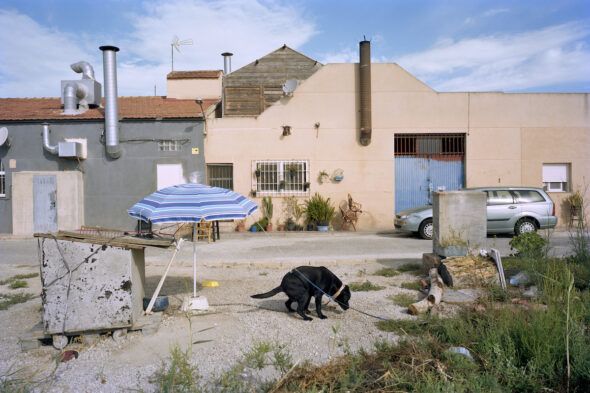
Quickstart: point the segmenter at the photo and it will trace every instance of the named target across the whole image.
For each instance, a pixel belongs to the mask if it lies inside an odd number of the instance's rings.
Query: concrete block
[[[438,266],[441,262],[441,258],[436,254],[432,253],[424,253],[422,257],[422,262],[423,272],[427,273],[428,272],[433,268]]]
[[[487,233],[486,193],[479,191],[451,191],[449,192],[435,192],[433,199],[433,224],[434,228],[433,245],[434,253],[446,257],[467,255],[470,250],[477,250],[484,246]]]
[[[91,331],[93,332],[131,327],[143,312],[142,304],[144,295],[145,271],[144,250],[131,250],[112,246],[46,238],[39,238],[39,257],[41,265],[43,316],[43,326],[46,334],[71,334]],[[71,277],[67,265],[71,272]]]

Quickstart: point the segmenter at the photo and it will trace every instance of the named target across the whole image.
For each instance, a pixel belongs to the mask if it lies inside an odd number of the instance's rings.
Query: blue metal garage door
[[[464,187],[464,134],[442,134],[438,135],[424,134],[401,134],[395,136],[395,212],[432,203],[432,192],[440,190],[456,190]]]

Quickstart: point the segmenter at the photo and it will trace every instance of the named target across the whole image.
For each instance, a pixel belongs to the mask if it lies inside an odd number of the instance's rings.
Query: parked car
[[[517,235],[528,232],[533,232],[539,229],[554,228],[557,223],[554,203],[543,189],[530,187],[483,187],[466,189],[473,191],[481,191],[487,193],[487,230],[488,234],[508,233]],[[394,220],[394,227],[400,231],[417,233],[424,239],[432,239],[433,233],[433,211],[432,206],[422,206],[397,213]]]

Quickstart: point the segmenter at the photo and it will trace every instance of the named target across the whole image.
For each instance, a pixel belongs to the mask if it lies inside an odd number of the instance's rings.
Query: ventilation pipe
[[[92,65],[85,61],[81,61],[76,63],[75,63],[70,66],[73,71],[77,73],[82,73],[82,78],[85,79],[95,80],[95,76],[94,71]]]
[[[72,81],[67,83],[64,87],[63,94],[64,106],[64,110],[63,114],[68,115],[74,115],[79,114],[85,112],[88,108],[88,104],[85,99],[88,93],[88,91],[84,85]],[[80,105],[80,110],[78,110],[78,105]]]
[[[371,140],[372,127],[371,110],[371,74],[370,41],[366,40],[360,41],[360,58],[359,69],[360,91],[360,141],[361,145],[366,146],[370,144]]]
[[[233,55],[234,54],[229,52],[225,52],[221,54],[223,56],[224,60],[224,74],[226,75],[230,73],[231,73],[231,58]]]
[[[121,153],[119,142],[119,131],[117,85],[116,54],[120,49],[114,46],[102,46],[99,48],[103,53],[104,90],[105,92],[105,109],[104,113],[105,123],[105,138],[106,152],[108,156],[115,159],[120,157]]]
[[[44,150],[45,150],[51,154],[56,155],[58,154],[58,145],[51,145],[50,143],[49,136],[50,132],[49,123],[42,123],[43,131],[43,146]]]

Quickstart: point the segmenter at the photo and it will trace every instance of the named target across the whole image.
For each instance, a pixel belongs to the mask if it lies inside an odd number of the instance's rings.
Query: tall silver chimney
[[[105,90],[105,138],[106,152],[108,156],[115,159],[120,157],[121,153],[121,149],[119,143],[119,124],[118,101],[117,81],[116,58],[116,53],[120,49],[114,46],[102,46],[98,48],[103,52],[104,92]]]
[[[221,54],[223,56],[224,60],[224,74],[226,75],[230,73],[231,73],[231,58],[233,55],[234,54],[229,52],[225,52]]]

